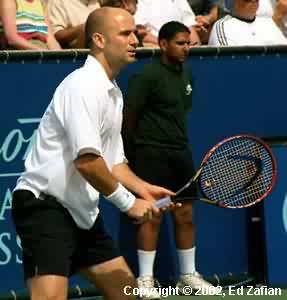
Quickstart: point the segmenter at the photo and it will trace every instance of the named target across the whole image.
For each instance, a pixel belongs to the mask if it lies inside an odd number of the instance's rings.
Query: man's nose
[[[135,46],[136,48],[138,46],[139,42],[139,41],[136,35],[134,34],[136,33],[132,33],[131,36],[131,45]]]
[[[184,51],[188,52],[190,48],[190,44],[189,43],[185,43],[184,46]]]

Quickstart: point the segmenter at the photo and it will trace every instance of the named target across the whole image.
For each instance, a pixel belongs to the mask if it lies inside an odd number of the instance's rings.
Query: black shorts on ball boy
[[[32,192],[25,190],[18,190],[13,193],[12,206],[12,217],[16,227],[16,230],[21,240],[23,256],[23,264],[25,280],[38,275],[58,275],[68,277],[79,271],[79,269],[102,263],[110,260],[121,255],[115,246],[110,236],[105,230],[102,218],[98,214],[98,217],[91,229],[85,230],[78,227],[66,208],[64,208],[53,196],[45,196],[44,200],[37,199]]]
[[[188,146],[178,149],[148,145],[136,145],[135,158],[133,164],[133,168],[136,174],[141,178],[150,183],[164,187],[176,192],[186,184],[192,177],[195,173],[191,152]],[[192,184],[175,198],[175,200],[184,201],[197,197],[197,189],[195,184]]]

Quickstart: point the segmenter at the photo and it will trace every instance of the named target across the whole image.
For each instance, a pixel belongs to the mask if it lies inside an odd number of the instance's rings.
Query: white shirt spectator
[[[188,0],[138,0],[137,11],[135,15],[135,20],[137,25],[145,25],[147,28],[153,35],[158,36],[158,33],[162,25],[170,21],[178,21],[184,24],[188,27],[192,26],[196,24],[195,15],[187,1]]]
[[[114,165],[125,161],[122,139],[120,134],[122,119],[123,98],[122,94],[115,81],[111,82],[108,78],[103,68],[94,57],[88,56],[85,65],[72,73],[60,84],[40,123],[37,133],[37,138],[27,159],[25,165],[26,170],[19,179],[15,189],[31,190],[37,198],[42,193],[53,195],[62,205],[68,209],[78,226],[82,228],[90,228],[98,216],[98,207],[99,194],[82,176],[75,168],[73,161],[82,153],[94,153],[103,157],[109,169]]]
[[[260,16],[268,17],[272,17],[273,13],[273,9],[274,5],[277,0],[260,0],[259,3],[259,7],[257,11],[257,15]],[[234,0],[225,0],[223,1],[225,10],[230,13],[232,11],[233,3]]]
[[[278,27],[271,18],[260,17],[256,17],[254,21],[247,21],[228,15],[223,18],[217,21],[214,25],[211,32],[208,44],[218,46],[225,46],[262,45],[270,45],[287,44],[287,40],[286,39]]]
[[[277,0],[260,0],[259,2],[259,6],[256,15],[261,17],[265,17],[272,18],[272,17],[274,13],[274,7],[276,6]],[[286,38],[287,36],[287,16],[285,17],[284,17],[282,26],[280,28]],[[232,8],[232,4],[234,0],[225,0],[224,2],[226,11],[230,13],[230,12]]]

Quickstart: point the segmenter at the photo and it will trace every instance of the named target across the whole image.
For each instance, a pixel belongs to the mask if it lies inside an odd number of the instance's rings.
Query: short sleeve
[[[227,15],[227,16],[215,22],[212,28],[209,38],[208,45],[219,46],[234,46],[243,45],[246,43],[240,43],[240,38],[234,29],[233,30],[232,24],[228,23],[228,19],[231,17]]]
[[[61,101],[55,105],[56,114],[63,127],[68,140],[73,159],[76,159],[80,154],[87,153],[93,153],[102,156],[102,145],[100,133],[101,123],[101,118],[104,114],[100,100],[94,94],[93,96],[88,93],[84,94],[77,88],[65,88],[64,91],[58,91],[61,93],[60,97]]]
[[[120,134],[118,140],[118,145],[116,149],[116,152],[114,164],[115,165],[123,163],[127,163],[128,161],[125,155],[124,150],[122,137]]]
[[[209,37],[208,44],[209,45],[214,46],[218,46],[222,45],[219,40],[218,37],[218,29],[220,28],[219,23],[220,22],[222,21],[218,21],[216,22],[215,22],[213,26]]]

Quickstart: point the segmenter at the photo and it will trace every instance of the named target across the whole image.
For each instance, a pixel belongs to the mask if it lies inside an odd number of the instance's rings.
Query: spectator
[[[178,21],[183,23],[190,28],[191,32],[190,38],[191,40],[191,45],[196,45],[200,44],[200,39],[196,31],[193,26],[196,25],[195,16],[187,1],[188,0],[138,0],[138,7],[137,11],[135,15],[136,24],[139,25],[145,26],[147,33],[143,39],[143,44],[146,46],[158,46],[158,32],[162,25],[170,21]]]
[[[0,49],[38,50],[45,50],[49,49],[58,50],[60,47],[52,33],[50,25],[45,8],[40,0],[0,0]]]
[[[216,22],[212,29],[209,40],[209,45],[215,45],[219,46],[228,45],[232,46],[249,45],[266,45],[287,44],[287,40],[273,20],[272,18],[261,17],[256,15],[258,9],[259,1],[257,0],[235,0],[231,12],[232,15],[228,15]]]
[[[287,1],[285,0],[262,0],[260,1],[259,2],[259,6],[256,15],[262,17],[272,17],[274,21],[281,30],[286,38],[287,36]],[[224,4],[225,12],[230,13],[233,4],[233,0],[224,0]]]
[[[208,41],[209,36],[212,26],[217,19],[218,19],[219,11],[219,5],[218,0],[187,0],[196,16],[195,19],[197,23],[195,26],[195,28],[201,40],[201,42],[206,44]]]
[[[84,29],[86,20],[90,12],[100,7],[98,0],[48,0],[48,10],[50,21],[51,19],[52,28],[56,38],[63,48],[85,48],[84,41]]]
[[[113,7],[117,7],[122,8],[126,10],[132,15],[133,15],[136,13],[137,7],[137,0],[99,0],[101,7],[108,6]]]
[[[99,0],[101,7],[107,6],[114,7],[119,7],[125,9],[133,15],[136,13],[137,9],[137,5],[138,1],[136,0]],[[145,26],[141,25],[136,25],[137,30],[136,31],[136,35],[139,41],[139,47],[143,46],[143,40],[145,36],[147,33]]]

